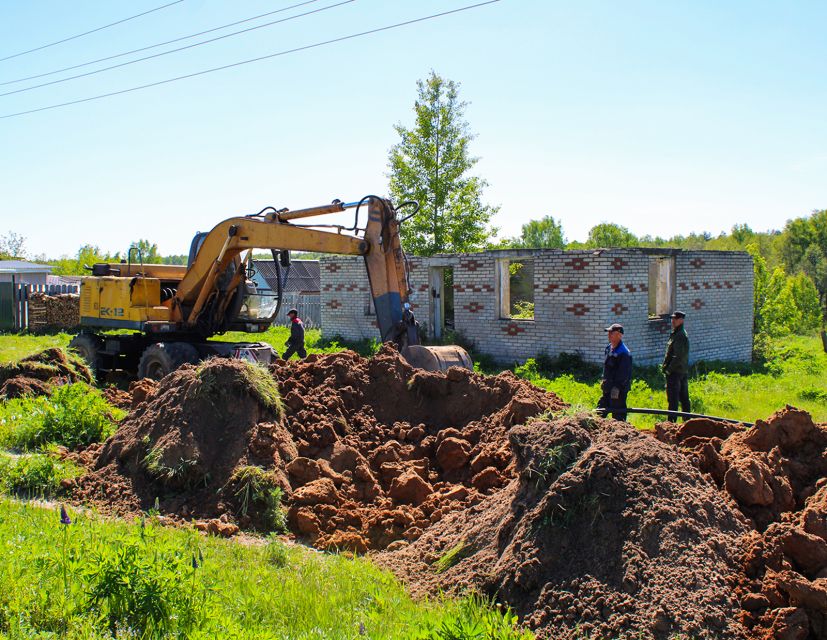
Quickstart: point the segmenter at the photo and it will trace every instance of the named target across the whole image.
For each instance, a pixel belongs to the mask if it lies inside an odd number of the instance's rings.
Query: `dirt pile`
[[[107,400],[111,404],[121,409],[126,410],[134,409],[149,396],[153,394],[157,388],[157,382],[148,378],[131,382],[127,391],[111,386],[102,389],[102,393]]]
[[[12,363],[0,365],[0,400],[6,400],[27,395],[49,395],[54,385],[78,382],[93,383],[93,377],[86,363],[76,355],[59,348],[50,348]]]
[[[807,412],[788,407],[749,429],[703,420],[691,420],[681,425],[658,425],[655,436],[682,448],[696,465],[709,476],[751,521],[755,530],[745,540],[741,574],[736,587],[743,609],[741,618],[757,637],[799,639],[827,637],[827,425],[815,425]]]
[[[270,367],[269,383],[280,390],[281,402],[271,400],[267,380],[249,378],[249,371],[262,371],[239,361],[213,360],[198,367],[184,366],[152,388],[132,385],[134,409],[103,448],[94,471],[80,482],[78,497],[101,500],[123,514],[149,508],[158,497],[161,511],[184,518],[223,519],[244,527],[262,525],[261,512],[239,503],[238,478],[254,465],[284,492],[290,530],[321,548],[349,549],[361,552],[415,539],[447,514],[476,503],[515,475],[507,431],[546,410],[566,406],[557,398],[507,373],[488,378],[455,368],[446,374],[415,371],[390,347],[368,360],[350,352],[309,357],[300,363],[278,362]]]
[[[670,638],[682,634],[693,638],[746,637],[737,620],[738,604],[726,579],[735,569],[739,539],[749,529],[745,520],[682,454],[622,423],[583,417],[540,422],[512,429],[509,436],[518,475],[508,486],[470,509],[450,515],[405,549],[379,555],[379,561],[420,588],[451,590],[471,586],[513,606],[544,638]]]

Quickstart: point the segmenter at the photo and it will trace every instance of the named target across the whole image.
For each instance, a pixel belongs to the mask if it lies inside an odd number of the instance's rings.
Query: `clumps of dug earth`
[[[659,426],[653,436],[622,423],[586,415],[567,417],[562,400],[507,373],[489,378],[456,368],[440,374],[412,369],[393,348],[385,347],[371,360],[346,351],[263,368],[238,361],[218,359],[182,367],[158,383],[143,380],[118,397],[131,410],[113,437],[81,461],[91,469],[74,487],[76,498],[125,516],[157,507],[163,516],[224,536],[242,529],[286,530],[320,549],[368,552],[420,594],[472,589],[511,605],[541,638],[604,638],[805,640],[827,637],[827,426],[814,424],[807,413],[788,408],[750,429],[701,419]]]
[[[0,401],[26,396],[49,395],[55,385],[79,382],[93,383],[93,375],[84,360],[75,354],[59,348],[50,348],[9,364],[0,364]]]
[[[79,482],[77,496],[119,513],[135,513],[153,507],[157,498],[160,511],[175,517],[205,521],[210,528],[226,535],[247,527],[264,529],[275,525],[275,502],[286,504],[289,529],[319,548],[363,552],[407,543],[454,510],[462,510],[502,487],[515,473],[507,433],[510,428],[544,412],[565,407],[559,399],[507,373],[487,378],[459,368],[444,374],[415,371],[390,347],[367,360],[351,352],[310,357],[300,363],[279,363],[266,370],[239,361],[216,359],[197,366],[185,366],[155,385],[143,381],[132,389],[134,408],[103,447],[91,473]]]
[[[705,473],[749,520],[752,529],[742,542],[741,568],[734,586],[742,607],[741,620],[757,637],[801,640],[827,637],[827,425],[815,425],[807,412],[788,407],[750,429],[701,419],[691,420],[681,425],[660,425],[656,433],[658,438],[681,448],[695,465]]]
[[[743,638],[746,632],[739,622],[739,603],[727,580],[738,569],[739,541],[748,529],[746,521],[682,454],[623,423],[584,417],[535,422],[514,428],[508,433],[517,473],[503,490],[465,511],[453,513],[401,552],[380,554],[379,561],[411,584],[433,591],[472,587],[513,606],[542,638]]]

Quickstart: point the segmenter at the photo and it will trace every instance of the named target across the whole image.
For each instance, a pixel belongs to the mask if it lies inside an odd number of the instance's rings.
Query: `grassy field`
[[[694,412],[750,421],[766,417],[788,404],[807,410],[819,421],[827,421],[827,359],[818,336],[792,336],[776,341],[772,346],[766,362],[759,365],[732,365],[724,363],[700,363],[694,367],[690,377],[690,391]],[[599,369],[572,362],[548,366],[541,358],[513,367],[516,374],[556,393],[569,403],[587,408],[593,408],[600,396]],[[0,363],[11,361],[50,346],[65,346],[70,341],[71,335],[61,333],[50,335],[0,335]],[[657,369],[637,367],[628,402],[629,406],[657,408],[666,408],[664,379]],[[281,352],[289,334],[288,327],[274,327],[261,334],[232,332],[216,338],[228,341],[267,341]],[[346,345],[322,340],[319,330],[309,329],[306,338],[308,353],[327,353],[343,349]],[[376,342],[366,341],[359,344],[346,344],[366,356],[375,351]],[[661,418],[637,415],[629,417],[634,425],[648,427]],[[487,373],[495,373],[503,369],[482,363],[481,370]]]
[[[196,531],[157,526],[152,516],[134,523],[105,520],[90,513],[67,512],[71,524],[63,524],[59,511],[0,498],[0,638],[126,638],[351,639],[355,637],[429,639],[527,639],[533,636],[516,628],[516,618],[475,598],[414,602],[394,578],[365,559],[319,553],[297,546],[288,546],[275,536],[250,545],[199,535]]]
[[[807,410],[816,421],[827,422],[827,359],[818,336],[792,336],[775,342],[765,363],[758,365],[734,365],[723,363],[700,363],[692,368],[689,384],[693,412],[753,422],[764,418],[788,404]],[[598,369],[589,367],[543,367],[542,361],[531,360],[514,368],[515,373],[537,385],[556,393],[569,403],[587,408],[594,408],[601,394]],[[639,368],[635,369],[633,384],[627,402],[629,407],[666,408],[665,380],[656,367]],[[645,429],[664,418],[630,414],[630,422]]]
[[[74,334],[65,333],[45,334],[18,334],[0,333],[0,363],[14,361],[33,353],[49,347],[66,347]],[[254,342],[261,341],[270,343],[279,353],[283,353],[285,344],[290,334],[289,328],[284,326],[276,326],[263,333],[254,334],[239,332],[229,332],[211,339],[232,342]],[[340,350],[344,347],[335,342],[323,340],[319,329],[306,329],[306,346],[308,353],[326,353]],[[347,344],[348,348],[352,348],[365,355],[374,352],[377,346],[373,341],[364,341],[363,343]]]

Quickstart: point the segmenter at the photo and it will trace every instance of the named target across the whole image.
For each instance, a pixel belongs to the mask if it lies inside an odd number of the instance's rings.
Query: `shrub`
[[[99,391],[82,383],[57,386],[51,396],[27,397],[9,401],[3,411],[5,423],[1,438],[5,446],[27,450],[35,449],[48,444],[59,444],[72,449],[104,440],[116,430],[115,421],[123,417],[124,412],[110,405]]]
[[[20,494],[29,497],[50,497],[61,490],[61,481],[79,476],[82,472],[81,468],[71,462],[59,460],[54,454],[29,454],[18,456],[4,454],[0,456],[0,487],[5,493]]]

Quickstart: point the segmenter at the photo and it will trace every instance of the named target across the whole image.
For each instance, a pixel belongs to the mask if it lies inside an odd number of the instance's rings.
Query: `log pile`
[[[30,330],[59,329],[71,329],[79,326],[79,296],[75,294],[65,294],[51,295],[41,292],[34,292],[29,295],[28,302],[28,326]]]

